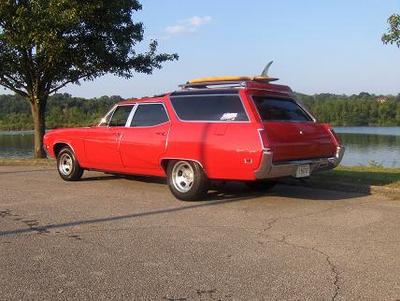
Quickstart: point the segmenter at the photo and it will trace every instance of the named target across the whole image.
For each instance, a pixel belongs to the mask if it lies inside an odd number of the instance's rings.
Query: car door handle
[[[156,135],[162,136],[166,136],[166,132],[156,132]]]

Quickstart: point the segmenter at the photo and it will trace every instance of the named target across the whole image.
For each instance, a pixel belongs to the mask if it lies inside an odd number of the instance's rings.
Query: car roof
[[[233,89],[235,88],[227,89],[210,88],[208,89],[186,89],[178,90],[170,94],[172,96],[180,96],[199,95],[226,94],[237,94],[239,93],[239,89]]]
[[[160,95],[148,96],[140,98],[132,98],[124,100],[117,104],[129,104],[151,102],[160,102],[161,99],[167,96],[182,96],[201,95],[224,94],[238,94],[240,90],[251,90],[264,91],[268,93],[277,93],[292,96],[293,92],[288,86],[268,83],[263,83],[258,81],[251,80],[245,81],[230,82],[228,87],[223,87],[219,86],[221,83],[203,85],[187,86],[188,84],[182,85],[182,89]]]
[[[118,105],[122,105],[139,103],[156,102],[160,102],[161,99],[167,95],[171,94],[170,93],[166,93],[164,94],[151,96],[147,96],[140,98],[131,98],[123,100],[119,102],[118,101]]]

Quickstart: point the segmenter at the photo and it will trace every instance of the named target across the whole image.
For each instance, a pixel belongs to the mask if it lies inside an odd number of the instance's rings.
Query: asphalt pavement
[[[163,180],[143,177],[121,177],[95,172],[86,172],[81,182],[65,182],[60,179],[55,169],[48,167],[0,166],[0,300],[257,300],[400,300],[400,199],[392,195],[357,194],[281,185],[266,193],[255,193],[239,183],[220,185],[203,202],[180,202],[172,196]]]

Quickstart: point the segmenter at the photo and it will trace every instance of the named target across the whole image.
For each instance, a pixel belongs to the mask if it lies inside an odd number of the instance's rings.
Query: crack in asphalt
[[[257,234],[263,235],[272,240],[267,240],[267,242],[275,242],[284,244],[288,246],[296,248],[300,248],[308,251],[312,251],[321,255],[325,257],[326,263],[328,264],[333,280],[332,284],[334,288],[333,294],[331,298],[332,301],[336,300],[340,290],[340,286],[339,285],[340,279],[337,265],[336,265],[328,254],[314,246],[315,247],[310,247],[302,245],[292,243],[287,240],[288,234],[282,234],[282,238],[278,239],[272,236],[266,232],[271,230],[275,224],[279,221],[286,220],[290,220],[313,216],[333,210],[338,209],[348,208],[355,207],[366,204],[370,203],[370,201],[366,201],[355,204],[347,205],[331,206],[322,210],[318,210],[310,213],[288,217],[275,218],[267,221],[265,228]]]
[[[15,213],[10,209],[3,209],[5,210],[0,210],[0,217],[3,218],[13,218],[14,221],[20,221],[30,228],[30,230],[37,234],[46,234],[50,233],[46,227],[40,226],[39,227],[40,222],[38,220],[34,219],[26,219]]]
[[[14,221],[19,221],[27,225],[31,229],[32,233],[31,234],[41,235],[45,235],[49,234],[54,237],[63,237],[81,242],[87,244],[100,247],[104,249],[108,252],[111,252],[107,247],[103,245],[98,242],[95,243],[87,240],[83,240],[83,239],[79,234],[66,232],[64,233],[57,231],[51,233],[47,226],[39,226],[40,222],[35,219],[26,219],[15,213],[10,209],[6,209],[4,210],[0,210],[0,218],[13,218]]]
[[[185,301],[188,299],[185,297],[171,297],[165,296],[167,297],[163,297],[164,300],[173,301]]]
[[[304,214],[287,217],[274,218],[267,221],[265,226],[261,231],[257,228],[243,227],[234,227],[244,230],[251,231],[258,230],[258,235],[264,235],[272,240],[267,240],[267,242],[274,242],[281,243],[294,248],[299,248],[317,253],[323,256],[330,269],[330,272],[333,278],[333,283],[334,291],[331,299],[332,301],[336,300],[340,290],[339,284],[340,280],[338,269],[328,254],[314,246],[315,247],[310,247],[290,242],[286,239],[289,235],[285,233],[280,239],[274,237],[267,233],[267,232],[271,230],[277,222],[285,220],[290,220],[313,216],[318,214],[325,213],[332,210],[358,206],[369,203],[369,201],[366,201],[350,205],[346,204],[346,205],[331,206],[327,208]],[[39,221],[33,219],[31,220],[20,218],[9,209],[0,210],[0,217],[14,217],[14,220],[20,220],[28,226],[33,231],[38,234],[47,234],[51,233],[49,229],[52,228],[52,225],[46,226],[39,226]],[[97,244],[89,241],[83,241],[79,234],[62,233],[61,235],[93,245],[100,246],[109,252],[108,248],[98,243]],[[204,226],[194,225],[194,227],[214,228],[217,227],[228,228],[231,226]],[[206,293],[211,297],[211,291],[202,291],[198,290],[197,293],[199,297]],[[123,231],[130,230],[131,226],[127,228],[113,229],[107,229],[107,231]],[[185,296],[184,298],[163,297],[167,300],[186,300]],[[89,231],[82,231],[78,233],[87,233],[94,232],[103,230],[93,230]],[[56,236],[61,233],[56,231],[54,234]],[[167,227],[172,225],[163,225]]]
[[[288,234],[283,234],[281,239],[278,239],[270,235],[266,232],[272,229],[275,224],[279,221],[286,220],[290,220],[312,216],[327,212],[336,209],[340,209],[356,207],[367,204],[372,203],[369,201],[364,201],[356,204],[348,205],[331,206],[325,209],[301,215],[297,215],[292,217],[287,217],[275,218],[267,221],[266,226],[259,234],[263,235],[273,240],[267,240],[267,242],[275,242],[284,244],[291,247],[300,248],[308,251],[312,251],[321,255],[324,256],[327,263],[329,267],[333,280],[332,285],[333,283],[334,290],[333,294],[331,298],[332,301],[336,300],[340,290],[340,278],[337,265],[333,261],[331,257],[328,254],[314,246],[315,247],[310,247],[302,245],[292,243],[287,240]]]
[[[321,255],[324,256],[327,263],[329,267],[331,274],[333,277],[333,282],[334,290],[333,294],[331,298],[332,301],[336,300],[340,290],[339,282],[340,280],[338,269],[336,265],[334,263],[329,255],[323,251],[314,247],[310,247],[293,243],[289,242],[287,239],[287,235],[282,235],[282,239],[277,239],[273,237],[269,236],[274,242],[276,242],[284,244],[291,247],[303,249],[308,251],[312,251]]]
[[[330,206],[330,207],[320,210],[316,210],[316,211],[305,214],[292,216],[293,217],[286,217],[278,218],[278,220],[289,220],[301,218],[308,217],[315,215],[317,215],[321,213],[325,213],[332,210],[339,209],[344,209],[356,207],[367,204],[369,204],[372,202],[368,200],[366,201],[360,202],[356,204],[347,204]]]
[[[203,297],[207,299],[205,300],[212,300],[221,301],[222,299],[223,298],[219,298],[214,295],[215,293],[216,295],[217,291],[216,289],[196,289],[196,293],[198,300],[202,301],[203,299]],[[163,297],[162,299],[170,301],[184,301],[190,299],[194,300],[192,299],[194,298],[184,297],[173,297],[166,295],[168,296]],[[230,295],[225,295],[225,297],[228,297]]]
[[[319,252],[326,257],[326,260],[329,265],[331,269],[331,272],[334,276],[334,280],[333,284],[335,288],[334,293],[331,299],[332,301],[336,300],[337,295],[338,296],[340,288],[339,283],[340,278],[339,277],[339,273],[337,269],[337,266],[334,264],[329,255],[318,249],[314,248],[313,247],[314,251]]]
[[[282,234],[282,237],[279,239],[272,236],[266,232],[272,229],[273,226],[280,220],[278,217],[267,222],[266,227],[262,230],[264,231],[257,233],[263,235],[272,240],[267,240],[267,242],[275,242],[287,245],[288,246],[296,248],[300,248],[308,251],[312,251],[321,255],[324,256],[327,263],[329,267],[331,274],[333,276],[333,280],[334,292],[330,300],[335,301],[338,295],[340,290],[339,281],[340,281],[338,269],[334,263],[329,255],[323,251],[315,247],[310,247],[298,244],[292,243],[287,240],[288,234]],[[286,218],[281,218],[284,219]]]

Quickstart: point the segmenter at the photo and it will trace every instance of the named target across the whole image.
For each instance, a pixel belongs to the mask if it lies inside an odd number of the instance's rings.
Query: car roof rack
[[[247,82],[254,82],[267,84],[278,79],[265,76],[257,76],[253,77],[245,76],[226,76],[222,77],[210,77],[195,79],[188,82],[179,86],[183,89],[193,89],[216,88],[239,88],[246,87]]]
[[[245,87],[245,82],[243,81],[218,81],[220,82],[215,81],[217,82],[212,82],[192,83],[188,82],[179,86],[180,88],[185,89],[194,89],[221,88],[238,88]]]

